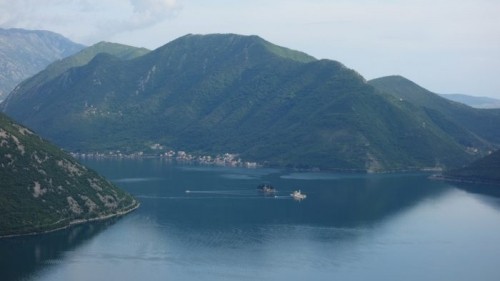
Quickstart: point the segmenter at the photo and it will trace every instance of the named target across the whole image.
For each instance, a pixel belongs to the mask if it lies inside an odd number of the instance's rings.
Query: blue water
[[[253,280],[500,280],[500,194],[495,188],[484,186],[461,186],[428,180],[426,174],[348,175],[329,173],[310,173],[273,169],[248,169],[173,165],[162,160],[146,160],[89,160],[85,162],[119,186],[136,196],[142,205],[137,211],[117,220],[85,225],[45,235],[0,240],[0,280]],[[276,197],[259,194],[254,188],[262,182],[272,183],[279,191]],[[297,188],[308,196],[304,201],[295,201],[288,195]]]

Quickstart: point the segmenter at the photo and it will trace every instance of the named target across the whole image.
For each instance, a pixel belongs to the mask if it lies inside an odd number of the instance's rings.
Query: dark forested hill
[[[439,126],[444,130],[460,140],[462,144],[471,147],[477,147],[479,139],[491,143],[500,144],[500,109],[479,109],[446,99],[425,89],[411,81],[401,76],[390,76],[372,80],[368,82],[378,89],[384,92],[392,95],[404,102],[408,102],[413,104],[421,110]]]
[[[493,184],[500,185],[500,150],[499,150],[462,168],[449,171],[444,174],[444,178],[452,180],[461,181],[483,183],[488,183]]]
[[[0,100],[4,99],[6,96],[18,83],[42,70],[48,65],[53,62],[73,54],[84,48],[84,46],[73,42],[62,36],[53,32],[17,29],[0,29]]]
[[[441,125],[448,120],[426,114],[415,114],[416,104],[406,103],[369,85],[359,74],[338,62],[330,60],[318,60],[306,54],[277,46],[256,36],[243,36],[231,34],[186,35],[144,55],[131,59],[123,59],[108,53],[96,55],[88,64],[67,69],[56,76],[47,76],[39,81],[27,80],[0,106],[4,112],[66,149],[79,152],[118,150],[123,152],[144,150],[154,144],[160,144],[168,149],[205,153],[236,152],[246,160],[264,162],[272,165],[372,171],[458,166],[470,161],[491,147],[494,138],[476,137],[468,130],[463,131],[465,142],[449,132],[449,128]]]
[[[70,156],[42,139],[29,130],[15,123],[0,113],[0,214],[0,236],[33,233],[48,231],[68,226],[75,223],[118,215],[129,211],[136,207],[138,203],[129,195],[114,186],[91,170],[79,164]]]

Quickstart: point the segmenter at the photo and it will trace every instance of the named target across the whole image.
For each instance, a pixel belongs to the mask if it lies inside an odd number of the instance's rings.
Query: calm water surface
[[[327,173],[304,173],[270,169],[248,169],[184,166],[170,164],[161,160],[87,160],[86,163],[138,198],[143,205],[137,211],[117,220],[80,226],[45,235],[0,240],[0,280],[270,280],[500,280],[500,195],[494,188],[481,186],[456,186],[446,183],[431,181],[424,174],[386,175],[343,175]],[[279,191],[277,198],[260,195],[255,189],[261,182],[271,182]],[[309,197],[300,202],[291,199],[288,193],[299,188]]]

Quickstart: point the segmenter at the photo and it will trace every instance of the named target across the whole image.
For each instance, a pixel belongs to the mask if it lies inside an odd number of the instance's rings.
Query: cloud
[[[132,13],[129,18],[125,20],[124,24],[127,23],[130,27],[134,29],[147,27],[151,25],[162,21],[175,15],[179,8],[177,1],[173,0],[130,0],[130,4],[132,7]]]
[[[90,44],[97,41],[106,40],[120,33],[132,31],[149,27],[176,16],[182,5],[176,0],[72,0],[68,1],[60,0],[18,0],[14,1],[6,0],[0,0],[0,27],[15,27],[31,29],[44,29],[54,31],[69,37],[75,41]]]

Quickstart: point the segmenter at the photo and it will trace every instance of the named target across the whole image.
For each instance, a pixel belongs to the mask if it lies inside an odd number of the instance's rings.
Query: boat
[[[273,194],[277,193],[277,191],[272,185],[268,184],[260,184],[257,188],[258,191],[263,193],[267,195]]]
[[[291,197],[296,200],[300,200],[298,201],[305,199],[307,197],[306,194],[302,194],[300,190],[296,191],[292,191],[294,192],[290,194]]]

